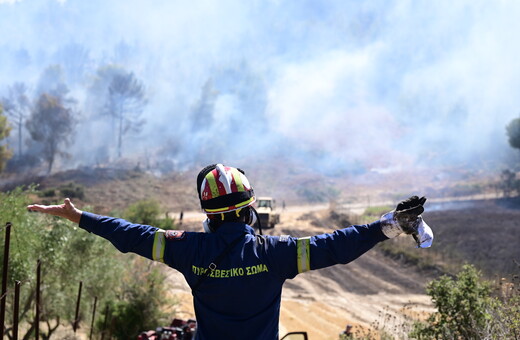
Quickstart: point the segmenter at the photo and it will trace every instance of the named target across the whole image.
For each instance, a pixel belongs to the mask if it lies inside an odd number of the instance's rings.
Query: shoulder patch
[[[281,235],[279,238],[279,242],[288,242],[289,238],[289,235]]]
[[[169,240],[180,240],[184,238],[185,232],[186,231],[180,230],[166,230],[165,233],[165,238]]]

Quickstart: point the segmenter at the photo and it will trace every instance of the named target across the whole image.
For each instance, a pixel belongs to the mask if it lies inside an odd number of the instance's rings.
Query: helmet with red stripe
[[[202,209],[207,214],[221,214],[241,209],[252,205],[256,199],[253,189],[245,175],[244,171],[238,168],[228,167],[221,164],[214,164],[204,168],[199,174],[197,178],[197,187]]]

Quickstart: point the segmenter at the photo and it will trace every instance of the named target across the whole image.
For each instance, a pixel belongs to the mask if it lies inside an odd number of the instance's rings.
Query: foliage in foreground
[[[111,321],[104,333],[108,332],[117,339],[131,339],[141,332],[146,330],[155,329],[160,326],[168,325],[171,320],[168,319],[169,315],[174,314],[173,310],[167,311],[172,314],[166,313],[164,307],[176,306],[174,299],[169,298],[165,283],[165,277],[157,266],[150,266],[146,260],[136,258],[132,263],[134,270],[134,276],[125,278],[122,282],[117,298],[106,302],[105,311],[108,310],[108,317]],[[102,332],[105,314],[102,320],[98,319],[97,328]]]
[[[6,162],[10,159],[12,155],[11,151],[6,147],[8,146],[3,145],[3,140],[9,136],[10,132],[10,127],[7,121],[6,117],[3,113],[3,108],[1,104],[0,105],[0,160],[0,173],[4,169]]]
[[[428,318],[425,323],[416,323],[410,336],[419,339],[518,339],[520,335],[520,295],[511,282],[505,291],[501,290],[501,297],[493,297],[491,284],[481,280],[481,274],[472,265],[465,265],[458,275],[454,278],[445,275],[431,282],[427,288],[427,293],[431,296],[437,311]]]
[[[42,282],[41,291],[42,300],[40,334],[41,339],[50,339],[56,330],[64,326],[71,326],[74,320],[79,281],[83,282],[80,318],[83,324],[90,325],[94,297],[98,297],[98,307],[118,300],[112,323],[117,324],[117,315],[126,316],[118,311],[143,309],[142,304],[136,297],[145,292],[148,299],[151,289],[159,291],[164,290],[164,276],[150,265],[138,270],[132,264],[133,255],[120,255],[109,242],[78,228],[65,220],[41,214],[32,214],[27,212],[25,207],[37,193],[32,187],[26,190],[18,188],[11,192],[0,192],[0,220],[3,225],[7,221],[12,222],[10,247],[6,322],[12,322],[14,281],[21,281],[20,320],[24,334],[20,334],[20,339],[27,339],[34,336],[36,277],[36,269],[37,259],[41,261]],[[157,321],[158,312],[149,312],[141,315],[143,323]],[[147,300],[150,311],[159,310],[162,302],[156,298]],[[7,323],[7,338],[12,340],[12,325]],[[5,239],[5,232],[2,224],[0,240],[3,249]],[[0,262],[3,263],[4,252],[0,251]],[[124,336],[118,339],[129,339]]]

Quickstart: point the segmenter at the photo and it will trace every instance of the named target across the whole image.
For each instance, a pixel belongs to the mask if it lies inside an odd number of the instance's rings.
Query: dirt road
[[[371,330],[384,327],[387,333],[403,335],[403,328],[401,324],[405,322],[407,317],[420,317],[433,310],[429,297],[424,294],[424,288],[428,279],[420,275],[412,268],[407,268],[385,257],[376,250],[372,250],[352,263],[304,273],[285,283],[282,299],[280,330],[281,335],[291,331],[307,331],[311,340],[338,339],[338,334],[345,328],[346,324],[353,324],[355,332],[366,334]],[[312,219],[300,217],[309,210],[296,208],[283,212],[280,225],[263,233],[277,235],[284,234],[298,237],[333,231],[333,227],[327,230],[312,223]],[[186,311],[184,317],[193,317],[193,310],[189,289],[180,274],[168,271],[173,290],[182,303],[179,310]],[[195,227],[203,219],[203,215],[189,213],[184,215],[185,228]],[[328,213],[326,205],[315,208],[312,214],[318,219]]]

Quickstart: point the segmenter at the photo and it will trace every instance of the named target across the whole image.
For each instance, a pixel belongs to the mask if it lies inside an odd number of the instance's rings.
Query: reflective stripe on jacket
[[[107,239],[121,252],[133,252],[150,259],[164,263],[182,273],[191,288],[196,284],[212,262],[223,252],[227,245],[243,234],[243,239],[234,246],[198,288],[192,291],[198,328],[196,340],[215,339],[257,339],[262,340],[277,339],[282,286],[285,280],[293,278],[300,273],[354,260],[379,242],[386,239],[378,222],[366,225],[354,226],[315,236],[299,238],[288,236],[260,236],[255,234],[254,229],[243,223],[225,223],[214,233],[166,231],[150,226],[131,223],[122,219],[107,217],[84,212],[81,218],[80,227]]]

